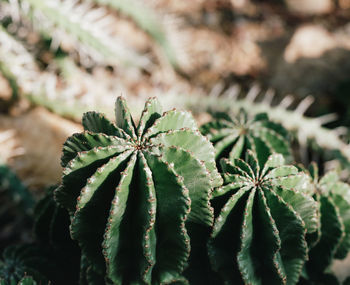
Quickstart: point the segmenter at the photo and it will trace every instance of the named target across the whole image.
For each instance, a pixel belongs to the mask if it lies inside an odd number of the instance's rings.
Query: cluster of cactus
[[[80,284],[210,284],[320,284],[329,278],[337,282],[328,271],[334,258],[345,258],[350,248],[350,186],[340,181],[334,171],[319,179],[317,167],[313,163],[308,171],[297,165],[285,165],[292,161],[287,131],[280,125],[269,120],[267,114],[258,114],[251,119],[243,110],[236,118],[220,113],[216,120],[201,127],[200,132],[192,115],[188,112],[173,110],[163,113],[157,98],[152,98],[147,101],[138,123],[134,122],[123,98],[118,97],[115,109],[116,123],[109,121],[102,113],[88,112],[83,117],[84,132],[75,134],[68,138],[63,147],[62,163],[63,171],[62,183],[55,190],[51,189],[35,210],[35,232],[38,243],[51,249],[50,257],[58,258],[65,252],[78,257],[73,266]],[[41,268],[23,270],[26,266],[26,250],[16,247],[6,251],[0,267],[0,277],[4,278],[4,285],[32,276],[34,282],[47,282],[36,274]],[[69,269],[59,266],[64,273]],[[15,270],[9,270],[7,266],[14,266]]]

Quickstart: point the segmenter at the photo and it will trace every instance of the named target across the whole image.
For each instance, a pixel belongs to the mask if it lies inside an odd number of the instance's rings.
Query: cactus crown
[[[64,145],[62,160],[63,172],[62,184],[55,192],[56,200],[71,213],[71,236],[78,241],[82,251],[97,272],[107,272],[107,279],[116,284],[135,282],[148,283],[166,283],[184,279],[181,274],[187,262],[190,249],[190,242],[185,223],[192,222],[210,226],[213,220],[213,213],[209,201],[213,187],[221,185],[221,178],[216,169],[214,157],[214,149],[208,140],[199,133],[195,122],[190,113],[174,110],[161,114],[161,107],[155,98],[148,99],[137,127],[134,122],[123,98],[119,97],[116,103],[116,124],[109,121],[101,114],[93,112],[86,113],[83,118],[84,131],[69,138]]]
[[[273,154],[266,160],[259,163],[256,155],[248,149],[246,160],[236,159],[232,160],[222,159],[221,162],[224,173],[224,186],[216,190],[214,196],[214,205],[216,200],[223,200],[223,206],[217,216],[209,244],[209,253],[214,270],[219,272],[225,281],[231,284],[242,281],[246,284],[294,284],[298,281],[301,270],[307,258],[307,245],[305,239],[305,232],[315,232],[318,228],[316,203],[304,193],[305,177],[295,166],[285,166],[282,154]]]
[[[266,113],[260,113],[251,118],[249,118],[245,110],[241,109],[237,116],[229,115],[225,113],[216,113],[216,120],[215,120],[206,124],[201,127],[201,132],[209,138],[214,144],[216,151],[216,156],[217,160],[223,157],[229,157],[230,159],[239,158],[244,158],[247,149],[250,149],[257,153],[259,161],[264,161],[271,154],[275,152],[283,154],[286,158],[290,156],[290,147],[287,139],[288,137],[288,133],[280,124],[270,121]]]

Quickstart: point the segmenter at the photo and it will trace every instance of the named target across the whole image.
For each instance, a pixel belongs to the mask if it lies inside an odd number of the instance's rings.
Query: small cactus
[[[241,109],[237,116],[229,115],[225,113],[216,113],[216,120],[215,120],[203,125],[200,129],[202,133],[207,136],[214,145],[216,152],[216,158],[218,162],[221,158],[226,157],[231,159],[240,158],[244,159],[247,149],[250,149],[257,153],[259,161],[264,161],[271,153],[281,153],[287,158],[289,158],[291,154],[290,147],[287,139],[288,137],[288,133],[280,124],[270,121],[266,113],[260,113],[251,118],[249,118],[245,110]]]
[[[71,136],[64,144],[62,160],[63,172],[62,184],[55,192],[56,200],[71,213],[71,235],[80,245],[82,252],[97,273],[106,273],[106,280],[114,284],[141,283],[151,284],[183,281],[182,273],[187,263],[190,250],[190,238],[187,232],[186,223],[191,222],[210,226],[213,221],[213,212],[210,205],[210,195],[213,188],[219,186],[222,182],[215,165],[214,148],[208,140],[201,135],[193,118],[190,113],[174,110],[163,113],[157,99],[151,98],[146,103],[137,128],[123,98],[119,97],[116,103],[116,124],[109,121],[101,113],[87,112],[83,117],[84,132]]]
[[[214,206],[218,199],[224,206],[219,208],[210,240],[208,246],[209,254],[213,268],[219,273],[227,284],[296,284],[299,279],[303,266],[307,258],[307,244],[305,238],[305,232],[312,233],[317,230],[318,225],[316,201],[304,193],[308,189],[304,189],[306,175],[298,172],[297,167],[284,165],[284,160],[282,154],[273,154],[266,160],[259,163],[256,156],[252,151],[248,150],[246,161],[239,159],[222,159],[221,163],[224,174],[224,185],[214,191]]]
[[[311,280],[318,280],[321,275],[325,273],[334,258],[342,259],[346,257],[350,249],[350,185],[340,181],[338,176],[335,171],[330,171],[320,178],[318,172],[318,168],[316,164],[312,163],[309,168],[310,186],[307,188],[311,189],[311,193],[319,205],[320,223],[319,231],[310,237],[310,245],[309,260],[306,264],[307,272]]]
[[[38,247],[30,244],[25,244],[27,245],[11,246],[7,247],[3,252],[3,260],[0,260],[0,284],[3,285],[21,284],[21,280],[27,275],[32,277],[35,281],[41,284],[48,284],[49,280],[47,275],[54,271],[55,267],[46,257],[42,250]],[[34,283],[22,283],[25,284],[36,284]]]

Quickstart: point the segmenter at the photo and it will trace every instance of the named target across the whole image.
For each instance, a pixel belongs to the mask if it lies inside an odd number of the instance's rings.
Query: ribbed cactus
[[[338,175],[333,171],[326,173],[323,177],[319,178],[317,165],[313,163],[309,167],[310,181],[310,185],[308,188],[312,190],[313,197],[319,204],[320,220],[321,224],[320,229],[317,235],[311,236],[312,240],[311,248],[309,254],[309,260],[306,264],[307,272],[311,280],[319,279],[326,269],[330,266],[333,259],[337,258],[341,259],[345,258],[350,249],[350,185],[340,181]]]
[[[29,244],[27,245],[11,246],[6,248],[3,253],[3,260],[0,260],[0,280],[1,284],[7,285],[20,284],[19,282],[27,275],[32,277],[36,281],[41,284],[48,284],[49,280],[47,275],[54,271],[57,268],[50,262],[48,260],[41,249],[34,245]]]
[[[57,270],[56,269],[57,274],[49,276],[51,281],[55,284],[77,284],[79,279],[80,257],[80,249],[76,242],[71,239],[69,230],[70,218],[66,209],[60,206],[54,201],[53,192],[56,187],[53,186],[46,189],[46,195],[37,204],[34,211],[34,232],[37,242],[48,251],[50,255],[50,259],[54,260]]]
[[[273,154],[266,160],[259,163],[254,153],[248,149],[246,160],[236,159],[231,160],[225,159],[220,160],[224,174],[224,186],[215,190],[213,203],[224,205],[218,212],[211,237],[208,246],[209,254],[213,268],[219,273],[227,284],[296,284],[307,257],[307,244],[305,238],[305,232],[312,233],[318,229],[317,206],[314,200],[304,193],[308,189],[304,189],[306,179],[306,175],[298,172],[297,167],[284,165],[284,160],[282,154]],[[263,165],[262,169],[259,165]]]
[[[245,110],[241,109],[237,116],[230,115],[225,113],[216,113],[216,120],[215,120],[206,124],[201,127],[201,132],[208,137],[215,147],[217,161],[223,157],[227,157],[231,159],[240,158],[244,159],[244,156],[247,149],[250,149],[257,153],[259,161],[264,161],[271,153],[281,153],[286,157],[290,157],[290,147],[287,139],[288,137],[288,133],[280,124],[272,122],[265,113],[256,114],[253,118],[249,118]]]
[[[14,285],[37,285],[38,283],[30,276],[26,276],[24,277],[17,283],[18,282],[14,283],[13,284]],[[0,285],[5,285],[9,284],[9,283],[4,280],[5,279],[0,279]],[[12,285],[12,282],[11,284]]]
[[[116,124],[109,121],[101,114],[93,112],[86,113],[83,117],[84,132],[74,135],[68,139],[64,145],[62,160],[63,172],[62,184],[56,191],[56,200],[71,213],[71,237],[78,241],[84,255],[92,265],[93,269],[100,273],[106,272],[106,280],[115,284],[144,283],[148,284],[167,283],[183,280],[182,273],[188,260],[190,249],[190,240],[186,227],[187,221],[211,226],[213,219],[213,212],[210,206],[210,194],[213,188],[221,184],[221,178],[215,166],[214,149],[208,140],[200,134],[193,118],[190,113],[174,110],[163,113],[157,99],[151,98],[146,103],[137,128],[123,98],[119,97],[116,103]]]

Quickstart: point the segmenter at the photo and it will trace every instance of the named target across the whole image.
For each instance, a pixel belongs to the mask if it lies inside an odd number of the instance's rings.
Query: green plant
[[[5,249],[2,255],[4,259],[0,261],[0,280],[1,284],[8,285],[17,284],[17,282],[21,282],[26,275],[32,276],[37,282],[41,282],[41,284],[47,284],[49,280],[47,274],[47,273],[55,270],[55,267],[48,260],[43,253],[42,249],[39,248],[34,245],[30,244],[28,245],[10,246]]]
[[[23,184],[11,169],[6,165],[0,163],[0,222],[1,226],[0,243],[0,249],[2,249],[11,242],[22,242],[27,239],[30,231],[31,221],[30,217],[33,211],[35,201],[28,189]]]
[[[217,162],[223,157],[229,157],[231,160],[237,158],[244,158],[247,149],[250,149],[257,153],[259,161],[264,161],[271,153],[280,153],[286,157],[290,157],[291,153],[288,138],[289,134],[281,125],[269,120],[267,114],[263,113],[258,114],[251,118],[250,118],[245,110],[241,109],[238,115],[229,115],[226,113],[216,113],[216,120],[209,122],[201,127],[201,132],[208,137],[215,147]],[[260,155],[264,157],[259,158]]]
[[[331,264],[334,258],[342,259],[346,257],[350,249],[350,185],[340,181],[338,175],[334,171],[326,173],[323,177],[319,177],[317,164],[312,163],[308,172],[310,179],[308,188],[319,205],[320,219],[320,228],[313,236],[309,237],[311,248],[309,252],[309,260],[306,264],[306,269],[307,275],[310,280],[318,281],[322,280],[322,276]]]
[[[73,135],[64,144],[62,162],[64,168],[62,185],[56,190],[56,200],[69,211],[71,218],[71,236],[78,241],[83,254],[99,274],[106,272],[106,277],[116,284],[133,282],[142,283],[165,283],[183,280],[181,274],[185,267],[190,253],[190,240],[186,227],[186,223],[196,223],[211,226],[213,219],[213,214],[209,200],[213,187],[221,185],[221,178],[216,169],[214,158],[214,149],[210,142],[199,133],[196,123],[190,113],[174,110],[163,113],[156,98],[147,100],[137,128],[123,98],[119,97],[116,103],[116,124],[109,121],[101,114],[93,112],[86,113],[83,118],[85,132]]]
[[[246,154],[246,161],[239,159],[230,160],[226,159],[221,160],[224,177],[224,185],[216,189],[213,196],[219,212],[216,218],[208,249],[213,268],[218,271],[227,284],[235,284],[239,283],[250,284],[297,284],[304,264],[307,259],[307,244],[305,238],[305,233],[314,233],[318,228],[317,205],[313,199],[305,194],[306,189],[304,189],[306,177],[303,173],[299,173],[296,167],[284,165],[284,160],[282,154],[273,154],[263,161],[258,161],[255,153],[249,150]]]
[[[54,284],[77,284],[79,280],[79,273],[81,254],[80,250],[76,242],[71,239],[69,230],[70,218],[66,210],[55,202],[53,193],[57,186],[52,186],[47,189],[44,197],[36,205],[34,213],[34,224],[33,228],[36,241],[41,247],[45,248],[49,255],[50,260],[54,261],[57,267],[56,271],[59,271],[59,274],[50,275],[49,278]]]
[[[102,113],[90,112],[84,114],[82,122],[85,130],[69,137],[63,146],[62,165],[64,169],[61,186],[47,189],[45,197],[37,203],[34,213],[35,245],[12,246],[5,250],[0,265],[0,284],[45,284],[50,281],[54,284],[173,284],[339,284],[329,268],[335,258],[345,258],[350,248],[350,186],[340,181],[335,172],[327,173],[319,180],[317,165],[312,164],[309,171],[284,163],[292,158],[286,140],[289,134],[281,125],[271,122],[265,114],[259,114],[250,119],[244,111],[239,112],[238,119],[221,113],[216,121],[207,124],[200,129],[209,137],[201,135],[193,118],[189,112],[173,110],[163,113],[157,98],[150,98],[146,103],[138,124],[134,122],[123,98],[118,97],[115,108],[116,123],[111,122]],[[225,147],[218,148],[218,139],[227,140]],[[216,162],[220,161],[222,174],[218,173]]]
[[[23,277],[18,283],[13,283],[13,285],[37,285],[37,283],[33,278],[29,276],[27,276]],[[0,279],[0,285],[6,285],[8,284],[4,279]],[[12,283],[10,284],[12,285]]]
[[[335,120],[335,114],[329,114],[316,118],[305,116],[304,114],[313,101],[312,97],[308,96],[293,109],[287,109],[293,102],[292,96],[287,96],[277,104],[274,103],[273,97],[274,93],[269,90],[263,95],[255,85],[243,98],[237,98],[239,91],[235,85],[223,92],[222,96],[208,96],[204,97],[199,95],[195,96],[183,96],[181,102],[187,108],[196,112],[201,112],[206,111],[210,113],[221,112],[227,112],[231,114],[237,115],[242,108],[251,116],[261,113],[267,113],[271,121],[281,124],[298,143],[300,148],[298,150],[301,154],[303,163],[310,163],[305,156],[307,147],[310,147],[314,152],[317,148],[324,157],[328,160],[335,160],[340,163],[343,167],[349,168],[350,156],[350,147],[341,137],[345,128],[330,129],[324,126],[328,123]],[[213,95],[218,95],[216,91]],[[255,99],[263,97],[261,100]]]

